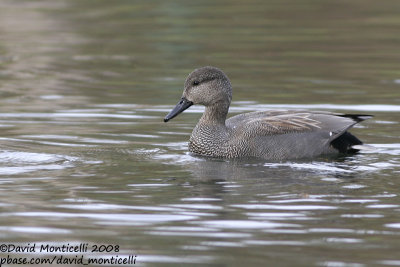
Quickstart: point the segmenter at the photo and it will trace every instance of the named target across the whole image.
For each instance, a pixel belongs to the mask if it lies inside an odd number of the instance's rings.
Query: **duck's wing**
[[[246,113],[235,116],[227,120],[226,123],[227,127],[234,128],[249,137],[271,136],[293,133],[318,132],[327,138],[327,141],[331,141],[338,137],[355,124],[369,117],[368,115],[342,114],[338,113],[320,112],[295,111],[281,110],[275,110],[271,111],[266,111]]]
[[[324,112],[292,111],[269,111],[265,112],[254,112],[235,116],[225,122],[235,146],[238,144],[245,143],[250,155],[252,156],[276,159],[308,157],[334,152],[349,153],[355,152],[359,149],[353,146],[363,144],[360,140],[348,132],[347,130],[357,123],[369,117],[365,115],[343,114]]]

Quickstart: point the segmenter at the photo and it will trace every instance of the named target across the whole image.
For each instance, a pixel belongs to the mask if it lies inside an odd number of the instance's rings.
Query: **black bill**
[[[164,122],[168,122],[168,121],[176,116],[188,108],[192,105],[193,105],[193,102],[187,100],[186,98],[182,97],[180,101],[170,113],[164,118]]]

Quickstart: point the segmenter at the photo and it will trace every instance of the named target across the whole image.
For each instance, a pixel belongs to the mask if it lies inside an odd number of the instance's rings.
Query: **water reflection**
[[[141,265],[189,264],[230,265],[341,266],[398,265],[399,229],[400,217],[398,169],[400,161],[398,71],[398,2],[390,0],[383,5],[377,1],[347,1],[332,5],[325,1],[206,1],[199,3],[184,1],[38,1],[24,2],[1,0],[0,5],[0,78],[1,82],[0,99],[0,237],[3,242],[22,244],[37,242],[62,245],[64,241],[72,243],[120,244],[122,255],[130,255],[134,250]],[[189,71],[203,65],[215,65],[226,70],[234,85],[235,97],[230,114],[269,109],[316,109],[329,111],[370,113],[376,116],[353,130],[376,149],[348,157],[326,157],[297,161],[268,162],[257,160],[230,160],[196,157],[187,152],[187,139],[204,108],[193,106],[171,124],[164,124],[161,119],[169,112],[182,91],[183,81]],[[109,257],[111,254],[99,254],[95,257]]]
[[[121,104],[97,105],[83,109],[66,109],[49,114],[43,113],[12,113],[3,115],[4,124],[27,125],[34,130],[29,133],[19,130],[10,137],[0,138],[8,149],[0,152],[0,175],[50,175],[40,180],[64,197],[55,197],[56,202],[43,205],[41,198],[48,194],[42,186],[35,184],[36,178],[18,181],[24,185],[22,192],[36,192],[34,196],[23,196],[17,201],[12,199],[1,205],[5,211],[0,216],[18,221],[48,221],[47,226],[15,225],[8,224],[1,226],[0,230],[6,232],[5,238],[18,237],[23,240],[29,234],[60,237],[68,235],[80,240],[93,240],[92,232],[110,237],[121,231],[128,232],[128,236],[139,234],[131,227],[140,227],[141,231],[137,238],[143,242],[149,238],[161,243],[167,240],[186,240],[189,236],[191,241],[182,246],[172,246],[171,250],[183,250],[211,263],[218,258],[209,254],[217,249],[269,247],[273,249],[307,247],[311,252],[316,246],[345,245],[358,244],[361,248],[369,246],[368,236],[397,236],[398,220],[390,220],[388,214],[399,208],[397,204],[398,193],[389,189],[381,190],[382,177],[398,170],[399,145],[395,143],[386,144],[372,143],[375,149],[349,157],[325,157],[295,161],[267,162],[255,159],[232,160],[198,157],[187,152],[187,139],[194,124],[191,120],[167,126],[160,122],[165,110],[170,110],[165,106],[136,106]],[[46,134],[40,130],[43,125],[74,125],[79,131],[64,132],[62,128],[55,128]],[[171,262],[177,259],[165,259],[161,251],[159,255],[145,254],[143,262]],[[81,225],[88,225],[91,230],[83,234],[80,227],[71,227],[64,221],[75,221]],[[3,177],[0,183],[10,189],[16,180]],[[239,112],[250,110],[254,103],[241,104],[235,108]],[[31,199],[33,210],[23,209],[27,199]],[[68,179],[51,175],[55,171],[62,172]],[[372,119],[372,125],[362,129],[368,130],[378,124]],[[36,152],[35,146],[41,149],[46,148],[46,152]],[[25,148],[26,152],[16,148],[16,143]],[[160,252],[164,247],[152,243]],[[114,238],[115,242],[124,243],[123,239]],[[12,196],[15,188],[5,194]],[[59,147],[68,148],[61,154]],[[383,226],[386,230],[378,229],[374,225]],[[335,220],[341,221],[342,226],[335,224]],[[142,131],[143,124],[149,127]],[[119,125],[110,128],[105,125]]]

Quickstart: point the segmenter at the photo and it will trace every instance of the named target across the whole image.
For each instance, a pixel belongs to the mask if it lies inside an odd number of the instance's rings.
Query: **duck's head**
[[[166,122],[173,118],[191,106],[198,104],[208,107],[208,106],[219,105],[225,108],[229,107],[232,97],[232,90],[230,82],[227,76],[223,72],[223,71],[215,67],[207,66],[196,69],[191,73],[190,73],[185,82],[184,87],[184,91],[181,99],[174,109],[164,118],[164,122]]]

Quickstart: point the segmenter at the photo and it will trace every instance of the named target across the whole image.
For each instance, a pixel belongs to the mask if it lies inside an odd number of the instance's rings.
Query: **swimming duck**
[[[348,131],[354,125],[372,116],[369,115],[343,114],[320,111],[288,110],[279,110],[259,111],[241,114],[227,119],[228,110],[232,99],[232,86],[226,74],[216,67],[206,66],[194,70],[186,79],[182,98],[172,111],[165,118],[163,122],[167,122],[191,106],[196,104],[205,106],[205,111],[193,131],[189,140],[189,152],[204,156],[227,158],[255,157],[270,160],[295,159],[319,156],[324,154],[341,153],[353,153],[358,151],[363,143]]]

